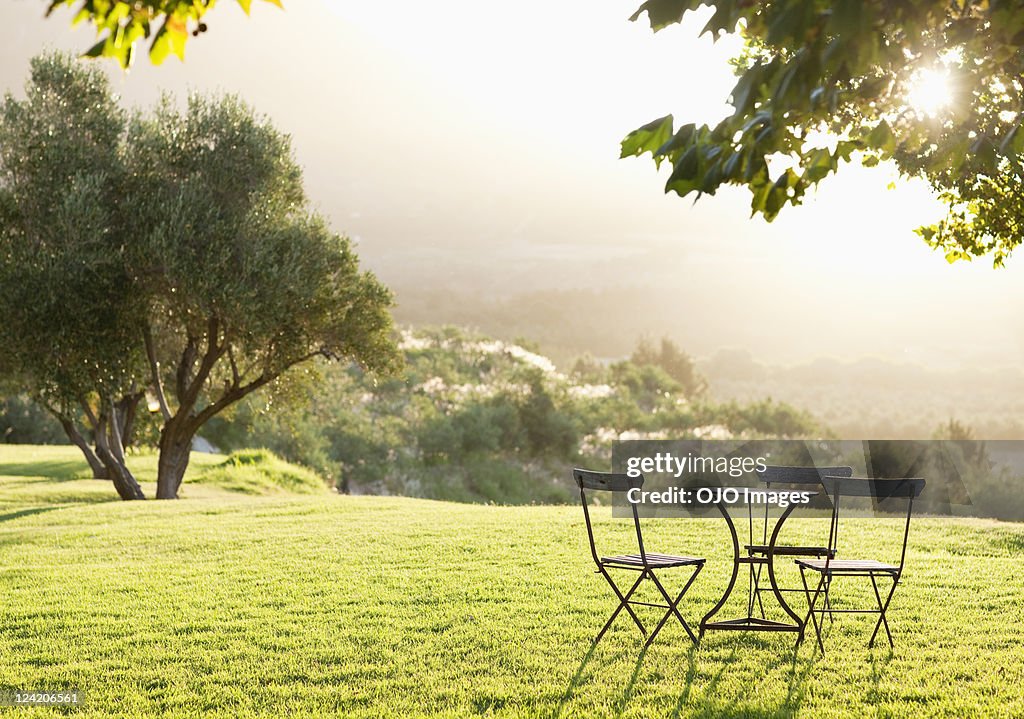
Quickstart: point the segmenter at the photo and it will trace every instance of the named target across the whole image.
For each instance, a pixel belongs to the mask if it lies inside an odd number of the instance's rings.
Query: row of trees
[[[318,357],[359,361],[369,369],[386,371],[397,363],[389,316],[390,292],[371,274],[361,271],[350,241],[331,232],[324,220],[310,211],[288,139],[236,98],[190,98],[184,112],[167,99],[149,115],[127,113],[118,104],[103,73],[64,55],[35,58],[24,100],[7,96],[0,108],[0,338],[0,376],[8,386],[29,394],[56,416],[68,438],[82,450],[97,475],[110,478],[122,499],[142,499],[144,494],[125,463],[125,446],[131,441],[143,402],[159,416],[158,498],[176,498],[197,430],[227,407],[276,380],[291,367]]]

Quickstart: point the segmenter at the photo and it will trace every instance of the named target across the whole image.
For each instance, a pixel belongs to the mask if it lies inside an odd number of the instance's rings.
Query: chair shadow
[[[561,715],[566,705],[572,698],[576,690],[580,685],[584,677],[586,667],[593,657],[598,647],[598,642],[591,642],[590,646],[579,665],[551,716],[554,719],[558,719]],[[626,651],[620,651],[613,656],[610,662],[616,661],[624,655]],[[634,678],[638,672],[634,671]]]
[[[697,672],[696,663],[696,653],[699,647],[694,645],[687,654],[688,665],[684,689],[671,714],[672,719],[680,719],[683,715],[683,711],[688,705],[695,681]],[[710,692],[718,685],[728,665],[734,660],[738,653],[735,644],[730,653],[716,674],[708,683],[706,688]]]
[[[726,708],[719,706],[708,706],[702,713],[710,716],[735,717],[771,717],[777,719],[791,719],[798,715],[807,691],[808,684],[820,655],[816,652],[806,659],[801,659],[799,655],[799,646],[794,646],[791,650],[779,653],[777,661],[770,661],[765,664],[764,671],[766,675],[776,668],[788,666],[787,692],[785,698],[776,708],[758,711],[744,706]],[[686,676],[686,685],[671,714],[672,719],[680,719],[696,708],[700,713],[700,707],[690,704],[697,673],[696,648],[689,653],[689,664]],[[728,656],[720,662],[720,667],[714,675],[704,686],[705,695],[712,696],[727,670],[738,656],[741,648],[738,642],[733,644]]]
[[[635,694],[636,683],[649,646],[645,645],[642,649],[636,661],[630,678],[622,694],[615,707],[615,717],[621,717],[629,703]]]
[[[869,657],[871,688],[867,696],[867,700],[872,704],[876,704],[880,700],[881,694],[880,683],[886,674],[886,670],[894,656],[893,648],[887,648],[878,653],[882,656],[876,655],[876,650],[872,649]]]
[[[798,646],[779,655],[778,661],[768,662],[765,667],[766,674],[782,666],[788,666],[788,679],[785,698],[777,708],[755,715],[780,719],[791,719],[799,714],[816,664],[822,658],[815,645],[809,657],[801,660]],[[674,708],[668,715],[673,719],[681,719],[697,707],[690,704],[698,674],[697,661],[698,646],[691,646],[687,652],[687,666],[684,680],[685,685]],[[552,719],[558,719],[581,685],[588,676],[587,667],[593,661],[598,644],[591,643],[552,714]],[[637,656],[631,675],[614,706],[614,716],[622,717],[636,693],[637,684],[649,649],[645,645]],[[742,646],[735,642],[726,657],[719,662],[719,666],[713,677],[703,686],[704,693],[711,696],[739,655]],[[713,716],[751,716],[749,707],[737,706],[732,713],[720,707],[707,707]],[[621,650],[602,660],[601,664],[612,664],[623,658],[629,650]],[[876,684],[881,680],[882,672],[874,670],[876,659],[872,657],[873,672],[872,677]]]
[[[805,697],[809,680],[816,664],[822,657],[819,652],[812,653],[810,658],[805,661],[802,670],[799,666],[799,644],[793,650],[789,672],[790,676],[787,688],[787,694],[785,700],[780,708],[780,715],[786,717],[793,717],[797,715]]]

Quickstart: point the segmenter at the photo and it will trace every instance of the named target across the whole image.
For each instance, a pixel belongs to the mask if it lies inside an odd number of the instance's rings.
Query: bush
[[[325,491],[327,485],[323,479],[311,470],[288,463],[265,449],[250,449],[232,452],[224,462],[201,473],[194,481],[248,494],[263,495],[281,493],[313,494]]]

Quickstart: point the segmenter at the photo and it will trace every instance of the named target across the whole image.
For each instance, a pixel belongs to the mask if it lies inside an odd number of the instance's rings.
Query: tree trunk
[[[157,487],[157,499],[177,499],[179,490],[189,463],[192,444],[193,434],[187,427],[183,426],[185,418],[180,416],[166,423],[161,433],[158,464]]]
[[[144,500],[145,496],[139,484],[125,464],[117,460],[107,448],[98,444],[96,452],[106,467],[118,495],[124,500]]]
[[[105,480],[110,479],[110,475],[105,465],[99,458],[79,431],[71,419],[59,414],[55,414],[69,440],[80,449],[91,469],[93,478]]]
[[[108,434],[110,422],[117,422],[117,418],[109,418],[105,413],[101,413],[96,428],[96,453],[106,468],[117,492],[122,499],[127,500],[145,499],[145,495],[137,481],[127,467],[124,459],[123,448],[119,446],[119,432],[115,429],[110,432],[113,436],[113,441],[117,446],[111,447],[111,438]]]
[[[122,445],[125,449],[132,445],[134,437],[134,431],[138,405],[144,396],[144,392],[128,393],[115,404],[120,423],[120,434]]]

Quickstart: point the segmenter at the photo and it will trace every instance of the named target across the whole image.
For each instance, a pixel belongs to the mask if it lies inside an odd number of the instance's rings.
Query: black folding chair
[[[879,615],[868,645],[872,647],[880,628],[884,627],[890,646],[895,646],[886,614],[903,572],[914,499],[920,495],[925,485],[925,480],[920,478],[894,479],[881,479],[824,477],[822,481],[832,500],[833,507],[830,527],[829,546],[834,546],[839,528],[841,497],[871,497],[877,501],[893,498],[906,499],[906,515],[901,552],[898,564],[890,564],[872,559],[837,559],[827,556],[823,559],[799,559],[795,562],[799,567],[809,610],[804,622],[804,631],[809,620],[813,624],[819,648],[824,655],[821,627],[817,615],[832,615],[842,613],[866,613]],[[835,609],[828,599],[833,579],[839,576],[856,576],[869,578],[876,598],[877,609]],[[878,580],[887,578],[893,582],[884,602],[878,586]],[[807,581],[807,572],[818,572],[819,580],[813,594]],[[817,600],[824,596],[824,607],[817,609]],[[803,640],[804,632],[800,632],[797,645]]]
[[[606,580],[620,602],[594,640],[594,645],[599,642],[621,611],[625,610],[643,635],[647,637],[645,646],[649,646],[671,616],[675,616],[695,644],[698,639],[678,609],[678,605],[703,567],[706,559],[681,556],[651,553],[645,550],[636,504],[631,504],[639,553],[609,556],[599,556],[596,548],[586,495],[587,491],[627,492],[631,489],[642,487],[644,480],[642,476],[633,478],[623,474],[596,472],[577,468],[573,470],[573,476],[579,488],[591,551],[597,570]],[[675,567],[693,567],[693,572],[683,588],[673,601],[654,571]],[[645,606],[663,608],[666,612],[650,634],[635,612],[632,606]],[[661,604],[632,600],[633,595],[645,579],[651,580],[667,604]],[[623,592],[609,573],[609,569],[639,572],[638,576],[627,591]]]
[[[853,472],[852,466],[819,467],[797,466],[767,466],[764,470],[756,473],[760,481],[764,482],[767,490],[784,491],[822,491],[822,478],[826,476],[851,477]],[[755,605],[760,609],[761,619],[766,617],[761,595],[762,571],[768,562],[769,540],[768,532],[769,522],[769,505],[765,503],[763,529],[760,545],[754,543],[753,505],[748,505],[750,536],[750,544],[745,545],[748,556],[754,558],[748,563],[749,571],[748,614],[752,617]],[[835,556],[836,548],[832,543],[828,547],[818,546],[783,545],[776,544],[772,553],[776,556],[813,557],[818,558]],[[803,593],[803,589],[796,587],[779,587],[778,592]]]

